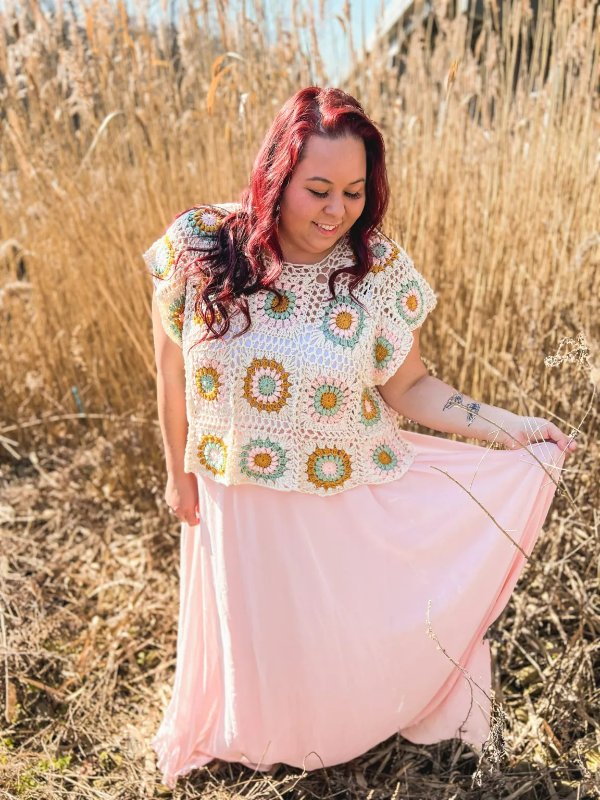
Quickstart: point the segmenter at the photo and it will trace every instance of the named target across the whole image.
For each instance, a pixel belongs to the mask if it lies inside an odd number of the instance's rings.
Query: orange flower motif
[[[253,408],[270,412],[280,411],[287,402],[290,396],[290,377],[288,372],[284,369],[283,365],[274,359],[264,358],[254,358],[247,370],[244,381],[243,396]]]

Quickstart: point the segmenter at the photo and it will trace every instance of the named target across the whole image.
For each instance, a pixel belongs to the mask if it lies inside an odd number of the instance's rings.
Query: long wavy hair
[[[349,230],[349,243],[354,255],[354,263],[333,271],[329,278],[329,292],[335,297],[334,281],[337,275],[345,271],[354,276],[349,283],[350,294],[372,267],[373,256],[368,245],[370,235],[381,224],[388,206],[389,188],[385,163],[385,145],[382,135],[355,98],[339,89],[311,86],[300,90],[286,101],[275,117],[263,141],[255,160],[248,185],[241,194],[241,208],[224,216],[215,239],[215,246],[190,262],[188,275],[200,274],[204,277],[195,304],[195,312],[203,318],[207,328],[202,340],[220,338],[229,330],[232,313],[243,313],[248,325],[236,335],[244,334],[251,325],[247,296],[265,289],[271,289],[281,301],[281,296],[274,285],[281,273],[284,259],[277,234],[279,202],[297,164],[301,161],[307,140],[313,135],[327,136],[335,139],[350,135],[362,138],[365,146],[367,167],[364,210]],[[263,261],[265,252],[272,255],[270,267]]]

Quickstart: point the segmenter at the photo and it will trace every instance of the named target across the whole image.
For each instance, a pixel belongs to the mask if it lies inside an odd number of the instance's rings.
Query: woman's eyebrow
[[[308,180],[316,180],[328,183],[328,184],[332,184],[333,182],[323,177],[315,176],[305,179]],[[353,185],[360,182],[365,182],[365,178],[361,178],[347,184],[348,185]]]

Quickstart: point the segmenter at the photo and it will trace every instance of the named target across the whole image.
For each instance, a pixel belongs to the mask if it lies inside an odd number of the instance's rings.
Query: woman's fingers
[[[171,506],[171,510],[180,522],[184,522],[192,527],[198,525],[200,520],[199,509],[198,503],[193,510],[186,509],[182,506]]]
[[[539,420],[544,425],[540,425],[543,434],[543,439],[555,442],[560,449],[572,452],[577,448],[577,443],[572,439],[553,423],[548,420]]]
[[[526,447],[534,443],[546,441],[553,442],[562,450],[568,453],[575,451],[577,447],[576,442],[569,436],[562,431],[555,424],[544,418],[522,416],[520,421],[520,425],[514,432],[514,439],[507,445],[511,450],[522,446]]]
[[[566,434],[561,431],[555,425],[553,428],[559,438],[556,439],[558,446],[562,449],[568,452],[572,452],[576,450],[577,446],[576,441]]]
[[[193,511],[186,513],[185,518],[186,523],[193,527],[199,524],[200,518],[199,512],[199,508],[198,504],[196,504]]]
[[[165,493],[165,499],[169,507],[181,522],[193,527],[198,525],[200,521],[200,514],[198,488],[196,476],[192,473],[185,473],[174,476],[170,474],[167,481],[167,487]]]

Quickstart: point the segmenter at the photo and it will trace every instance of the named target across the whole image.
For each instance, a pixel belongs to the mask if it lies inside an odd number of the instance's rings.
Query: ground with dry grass
[[[600,288],[599,32],[588,3],[561,3],[552,31],[541,26],[532,71],[511,91],[503,72],[517,58],[513,39],[494,36],[489,15],[475,54],[463,51],[467,23],[443,20],[434,55],[426,56],[421,35],[411,39],[402,80],[374,57],[343,86],[361,100],[386,137],[392,200],[386,225],[438,291],[439,304],[422,334],[422,350],[432,373],[473,396],[523,413],[546,416],[577,435],[580,446],[567,468],[538,544],[503,615],[491,629],[495,687],[501,706],[496,738],[482,760],[456,740],[425,748],[394,736],[348,764],[308,773],[279,764],[270,775],[254,774],[241,765],[216,762],[181,781],[173,793],[160,784],[148,743],[168,698],[174,669],[178,577],[178,524],[165,512],[162,446],[156,415],[148,278],[140,254],[179,211],[195,203],[236,200],[274,110],[300,86],[325,81],[318,55],[318,12],[294,3],[292,26],[274,18],[279,34],[270,41],[263,7],[249,20],[234,3],[224,2],[155,30],[106,5],[86,9],[79,24],[62,7],[52,19],[37,6],[0,19],[7,47],[0,55],[0,69],[6,78],[0,115],[0,359],[4,368],[0,389],[0,683],[3,713],[0,736],[0,798],[289,798],[579,800],[600,796],[599,656],[599,417],[596,396],[600,378],[598,303]],[[545,83],[539,70],[547,40],[553,44]],[[519,3],[511,30],[527,25]],[[299,38],[302,30],[312,43],[308,53]],[[239,25],[227,26],[228,13],[236,13]]]

